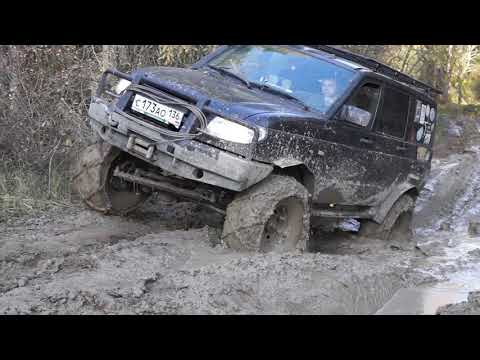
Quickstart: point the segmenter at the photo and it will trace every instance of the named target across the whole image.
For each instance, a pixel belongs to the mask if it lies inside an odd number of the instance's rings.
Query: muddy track
[[[43,314],[72,313],[219,314],[270,313],[287,314],[372,313],[408,281],[407,256],[399,251],[394,256],[357,254],[357,249],[348,255],[322,254],[299,254],[278,255],[240,254],[220,246],[212,247],[212,231],[207,227],[185,230],[169,229],[153,216],[156,210],[150,210],[147,217],[127,218],[102,216],[84,209],[72,209],[70,214],[48,214],[43,218],[4,227],[0,241],[2,249],[0,261],[0,313],[39,313]],[[176,204],[176,215],[192,215],[194,207],[189,204]]]
[[[294,314],[374,314],[402,289],[413,288],[438,281],[447,273],[466,268],[479,261],[478,256],[449,258],[447,252],[462,248],[451,244],[453,229],[464,228],[468,218],[476,214],[476,190],[480,181],[476,176],[478,159],[477,154],[460,154],[435,163],[430,182],[417,207],[416,222],[419,246],[406,248],[390,243],[359,238],[343,233],[327,238],[316,238],[318,252],[309,254],[291,253],[286,255],[238,253],[218,245],[218,231],[203,225],[214,215],[192,204],[155,202],[154,198],[128,217],[106,216],[82,208],[60,209],[32,219],[23,219],[0,225],[0,314]]]

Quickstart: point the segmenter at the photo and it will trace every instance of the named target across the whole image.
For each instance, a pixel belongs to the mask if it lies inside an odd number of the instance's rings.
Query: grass
[[[0,222],[9,218],[27,215],[34,215],[54,207],[65,206],[70,206],[71,202],[69,178],[64,169],[52,169],[50,176],[50,190],[49,187],[49,178],[48,174],[38,174],[27,168],[8,169],[5,165],[0,170]]]

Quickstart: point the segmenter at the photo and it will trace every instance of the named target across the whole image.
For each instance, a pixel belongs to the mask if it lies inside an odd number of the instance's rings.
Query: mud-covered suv
[[[376,61],[330,46],[222,46],[189,68],[153,67],[139,69],[128,75],[115,70],[105,71],[89,110],[90,125],[102,140],[81,153],[74,177],[74,185],[89,206],[105,213],[126,213],[136,208],[155,191],[202,203],[224,216],[222,239],[229,246],[238,250],[280,251],[307,248],[311,227],[330,227],[347,219],[354,219],[362,225],[359,232],[387,239],[397,230],[408,233],[415,201],[430,169],[436,117],[435,89]]]

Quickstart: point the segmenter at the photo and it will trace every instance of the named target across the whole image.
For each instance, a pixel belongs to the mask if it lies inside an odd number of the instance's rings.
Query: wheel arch
[[[419,194],[419,190],[416,186],[409,183],[404,184],[396,188],[399,190],[393,192],[388,196],[384,202],[377,207],[374,215],[372,218],[373,221],[377,223],[382,223],[390,210],[393,206],[402,196],[407,195],[411,196],[415,201]]]
[[[294,178],[307,189],[310,194],[313,195],[315,188],[315,180],[314,182],[315,177],[311,170],[303,163],[296,162],[294,165],[284,166],[277,165],[277,163],[274,163],[275,165],[273,173],[280,175],[290,176]]]
[[[242,193],[237,194],[234,200],[228,205],[222,234],[222,238],[225,244],[236,250],[258,251],[261,250],[265,226],[274,213],[276,206],[286,199],[295,198],[301,202],[303,206],[303,214],[300,220],[302,222],[296,224],[302,228],[296,239],[295,249],[303,251],[308,249],[310,222],[310,211],[308,190],[294,178],[289,176],[274,174]]]

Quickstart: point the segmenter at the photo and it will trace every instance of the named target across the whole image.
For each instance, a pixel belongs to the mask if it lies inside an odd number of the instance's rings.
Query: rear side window
[[[410,100],[409,95],[387,86],[384,92],[384,97],[382,109],[379,112],[375,125],[375,131],[381,133],[399,138],[403,138],[404,137],[409,111],[409,104]]]

